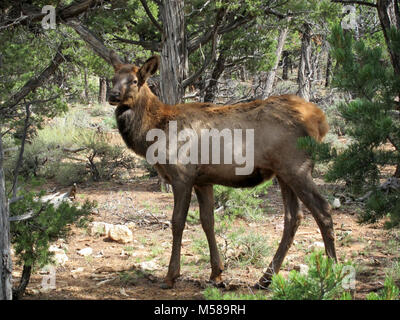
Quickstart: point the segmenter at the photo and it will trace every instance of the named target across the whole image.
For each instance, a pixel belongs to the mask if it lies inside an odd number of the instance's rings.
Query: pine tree
[[[351,191],[357,194],[366,194],[364,198],[366,202],[365,210],[361,216],[361,222],[374,222],[385,215],[390,217],[390,225],[400,225],[400,188],[393,187],[388,181],[382,185],[385,175],[383,169],[398,166],[400,162],[400,123],[398,113],[398,103],[397,98],[400,91],[400,80],[396,75],[382,41],[380,46],[372,45],[365,40],[354,40],[352,33],[343,31],[339,25],[333,28],[330,42],[332,47],[331,54],[337,65],[332,85],[337,88],[351,93],[353,100],[339,103],[338,110],[346,124],[346,133],[349,137],[351,142],[347,149],[337,155],[337,151],[306,140],[301,141],[300,145],[314,153],[314,159],[325,160],[333,160],[331,165],[325,177],[327,181],[344,180]],[[400,52],[400,30],[391,29],[389,35],[394,51]],[[398,183],[397,177],[390,177],[391,181]]]

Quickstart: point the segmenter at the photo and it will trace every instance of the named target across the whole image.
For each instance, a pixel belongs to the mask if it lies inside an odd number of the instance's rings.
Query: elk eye
[[[137,80],[133,80],[132,82],[133,84],[137,84],[138,81]]]

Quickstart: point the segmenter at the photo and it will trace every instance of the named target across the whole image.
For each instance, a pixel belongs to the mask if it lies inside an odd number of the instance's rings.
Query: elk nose
[[[120,100],[119,95],[120,97],[120,93],[115,91],[111,91],[113,92],[110,92],[109,99],[110,102],[119,102]]]

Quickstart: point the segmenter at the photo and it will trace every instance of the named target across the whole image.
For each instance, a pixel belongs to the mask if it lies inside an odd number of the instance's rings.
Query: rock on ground
[[[82,256],[88,256],[92,254],[93,253],[93,249],[89,247],[85,247],[87,248],[84,248],[78,251],[77,253]]]
[[[121,243],[128,243],[132,241],[133,240],[133,236],[132,232],[127,226],[121,225],[114,225],[109,229],[108,233],[108,237],[112,240]]]
[[[102,222],[92,222],[90,229],[90,235],[96,235],[103,236],[108,235],[108,233],[110,229],[113,225],[108,223]]]

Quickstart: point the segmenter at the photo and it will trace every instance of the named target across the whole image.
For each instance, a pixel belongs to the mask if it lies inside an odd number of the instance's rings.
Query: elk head
[[[112,51],[110,55],[110,59],[115,71],[115,74],[112,80],[113,87],[110,93],[108,101],[112,105],[120,105],[118,104],[130,105],[134,104],[139,95],[140,89],[146,82],[148,78],[156,72],[159,66],[160,60],[159,56],[151,56],[140,68],[134,65],[122,63],[114,51]]]

